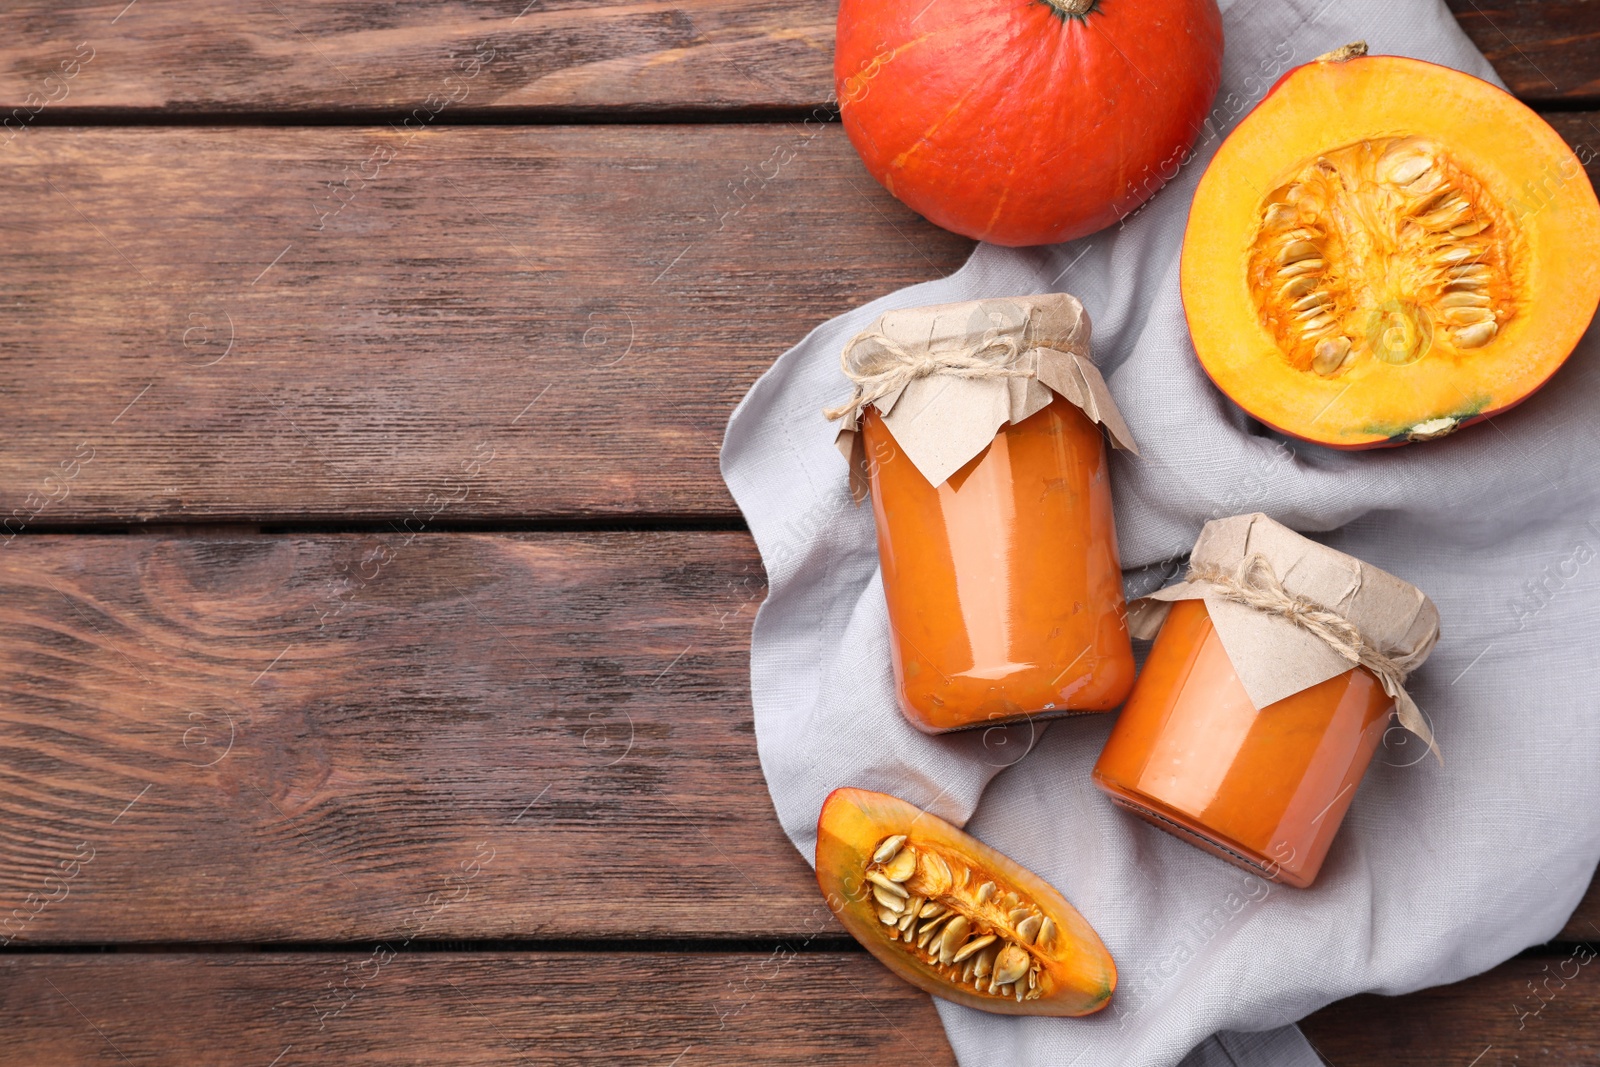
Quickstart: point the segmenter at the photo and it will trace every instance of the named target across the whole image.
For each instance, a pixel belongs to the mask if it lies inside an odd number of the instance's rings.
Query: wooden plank
[[[836,4],[822,0],[783,5],[772,0],[677,0],[673,2],[573,0],[557,5],[526,0],[400,6],[375,0],[221,0],[198,7],[178,0],[12,5],[0,14],[0,111],[13,112],[13,125],[30,123],[37,108],[101,109],[164,114],[441,108],[444,112],[575,113],[625,110],[714,112],[759,109],[804,110],[826,105],[832,95],[832,51]],[[1463,26],[1516,92],[1537,102],[1592,103],[1600,93],[1600,14],[1592,0],[1448,0]]]
[[[841,937],[804,863],[777,827],[755,755],[748,699],[748,628],[765,586],[750,538],[733,533],[260,537],[20,537],[0,554],[0,860],[0,941],[20,944],[375,939]],[[1593,890],[1567,934],[1600,939],[1600,899]]]
[[[1590,111],[1574,112],[1546,112],[1541,115],[1574,149],[1579,159],[1583,163],[1592,184],[1600,185],[1600,112]]]
[[[199,6],[178,0],[64,4],[41,2],[8,5],[0,18],[0,111],[21,108],[24,121],[37,106],[187,113],[443,109],[453,114],[463,111],[691,110],[698,113],[755,108],[807,109],[831,97],[835,3],[822,0],[782,3],[772,0],[519,0],[402,4],[371,0],[219,0]]]
[[[955,1063],[930,1000],[862,953],[532,953],[498,954],[392,953],[380,948],[369,954],[325,954],[38,956],[0,958],[0,1022],[8,1062],[31,1065],[221,1063],[284,1067],[326,1063],[463,1065],[540,1064],[698,1065],[915,1063],[941,1067]]]
[[[421,1053],[429,1064],[501,1064],[533,1054],[538,1062],[699,1063],[745,1063],[756,1046],[762,1063],[954,1062],[929,1000],[861,953],[542,953],[397,953],[383,947],[360,953],[30,955],[0,957],[0,1018],[10,1059],[30,1064],[222,1062],[268,1064],[412,1062]],[[1361,996],[1335,1004],[1303,1020],[1302,1030],[1333,1067],[1433,1067],[1444,1063],[1489,1067],[1540,1060],[1565,1064],[1590,1063],[1600,1054],[1600,995],[1593,949],[1583,946],[1562,954],[1516,960],[1466,982],[1396,998]]]
[[[765,587],[751,541],[741,533],[660,534],[345,536],[276,538],[20,537],[0,558],[0,916],[0,939],[20,943],[484,938],[593,939],[840,936],[805,863],[777,826],[757,762],[748,699],[748,625]]]
[[[919,220],[868,178],[837,126],[432,129],[416,136],[373,130],[41,129],[0,157],[0,225],[9,237],[8,313],[0,323],[0,390],[12,419],[0,444],[0,530],[86,523],[397,521],[414,530],[443,522],[584,516],[736,518],[715,459],[728,411],[775,355],[821,320],[887,291],[955,269],[972,245]],[[1600,144],[1594,112],[1552,115],[1561,131],[1579,145]]]
[[[729,411],[768,362],[820,321],[876,296],[954,270],[973,245],[917,219],[867,176],[837,125],[452,128],[405,134],[386,129],[42,129],[0,155],[0,230],[7,234],[6,316],[0,322],[0,388],[10,420],[0,447],[0,529],[78,522],[394,520],[413,530],[441,522],[555,516],[738,516],[717,472],[717,451]]]
[[[1359,996],[1335,1004],[1303,1020],[1301,1029],[1333,1067],[1436,1067],[1447,1064],[1494,1067],[1535,1062],[1558,1064],[1589,1064],[1600,1061],[1600,968],[1592,946],[1576,946],[1560,953],[1517,959],[1465,982],[1399,997]]]
[[[1593,941],[1600,944],[1600,873],[1597,873],[1576,909],[1558,936],[1559,941]]]
[[[1513,93],[1536,104],[1590,104],[1600,97],[1600,5],[1590,0],[1445,0],[1474,44],[1484,52]]]

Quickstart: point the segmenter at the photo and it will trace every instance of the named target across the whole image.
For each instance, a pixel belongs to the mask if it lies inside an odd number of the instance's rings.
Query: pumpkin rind
[[[898,976],[933,995],[985,1011],[1015,1015],[1078,1016],[1098,1011],[1109,1001],[1116,984],[1116,967],[1098,936],[1078,912],[1048,883],[949,823],[893,796],[845,787],[834,791],[826,800],[819,818],[816,869],[819,886],[831,910],[856,939]],[[874,852],[903,860],[907,851],[922,859],[932,853],[952,868],[971,872],[964,889],[941,898],[961,901],[960,914],[948,919],[950,925],[970,911],[974,917],[970,932],[962,935],[967,945],[978,944],[990,929],[1003,936],[988,944],[990,954],[999,951],[1001,961],[1013,956],[1037,961],[1039,997],[1028,999],[977,991],[969,984],[959,985],[905,941],[893,940],[880,916],[878,899],[890,899],[881,886],[865,879],[863,872],[887,870],[885,864],[874,864]],[[994,913],[1008,892],[1034,909],[1019,938]],[[987,906],[966,908],[983,882],[992,883]],[[914,902],[923,870],[907,878],[904,871],[897,872]],[[1050,920],[1040,934],[1039,914]]]
[[[1183,299],[1196,354],[1216,385],[1249,414],[1282,433],[1337,448],[1373,448],[1441,435],[1505,410],[1533,393],[1558,369],[1582,337],[1600,300],[1600,207],[1582,165],[1564,141],[1539,116],[1493,85],[1457,71],[1412,59],[1386,56],[1307,64],[1289,73],[1225,141],[1198,186],[1185,236],[1181,268]],[[1318,160],[1363,144],[1400,144],[1407,138],[1434,146],[1483,202],[1478,208],[1494,222],[1482,236],[1500,232],[1503,263],[1485,253],[1484,272],[1499,287],[1492,339],[1475,348],[1457,348],[1442,335],[1420,342],[1421,352],[1411,363],[1358,358],[1326,377],[1294,362],[1263,313],[1262,275],[1251,259],[1271,198]],[[1423,326],[1448,330],[1437,307],[1410,310]],[[1357,305],[1348,312],[1351,323],[1379,314]]]
[[[1099,230],[1128,215],[1177,172],[1200,130],[1220,83],[1222,26],[1215,0],[1099,0],[1078,16],[1068,0],[974,0],[930,5],[924,0],[841,0],[834,75],[845,130],[872,175],[899,199],[938,225],[973,238],[1008,245],[1032,245],[1069,240]]]

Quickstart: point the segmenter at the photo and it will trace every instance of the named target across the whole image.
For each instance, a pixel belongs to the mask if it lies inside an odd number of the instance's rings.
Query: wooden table
[[[833,7],[825,0],[378,3],[370,0],[118,0],[108,3],[29,0],[0,13],[1,393],[7,422],[0,448],[0,924],[0,1060],[8,1064],[759,1063],[952,1062],[931,1003],[871,962],[831,919],[773,816],[756,758],[747,688],[749,624],[764,587],[760,562],[716,470],[717,445],[731,406],[775,355],[828,315],[959,266],[971,245],[923,222],[875,186],[854,157],[829,106]],[[1393,1000],[1358,997],[1312,1016],[1305,1029],[1333,1065],[1589,1063],[1600,1057],[1600,981],[1578,940],[1600,937],[1600,902],[1593,892],[1558,941],[1457,986]],[[1454,0],[1463,23],[1506,79],[1592,160],[1600,137],[1600,4],[1593,0]]]

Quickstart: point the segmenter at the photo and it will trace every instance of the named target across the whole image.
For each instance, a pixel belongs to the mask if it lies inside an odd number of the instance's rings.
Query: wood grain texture
[[[867,176],[836,123],[746,126],[387,129],[49,129],[32,131],[0,154],[7,312],[0,320],[0,391],[9,419],[0,447],[0,528],[57,523],[388,519],[415,529],[435,522],[555,516],[737,516],[717,471],[717,451],[730,410],[772,358],[826,318],[902,286],[953,271],[973,245],[919,220]]]
[[[727,414],[769,360],[823,319],[904,285],[949,273],[972,245],[916,218],[868,178],[836,125],[388,130],[33,130],[0,155],[8,310],[0,325],[0,392],[11,420],[0,444],[0,531],[56,524],[392,520],[416,529],[441,522],[584,516],[735,518],[715,462]],[[1574,143],[1600,146],[1595,113],[1551,116]]]
[[[0,939],[21,943],[486,938],[704,938],[840,936],[806,864],[780,831],[758,765],[748,700],[748,625],[765,586],[752,543],[742,533],[199,539],[89,536],[18,538],[0,556]]]
[[[1600,5],[1591,0],[1445,0],[1465,31],[1490,61],[1513,94],[1536,104],[1568,104],[1591,103],[1600,97]]]
[[[1575,946],[1571,950],[1547,956],[1520,958],[1464,982],[1399,997],[1360,996],[1334,1004],[1301,1022],[1302,1031],[1333,1067],[1437,1067],[1446,1063],[1466,1067],[1508,1067],[1513,1064],[1585,1065],[1600,1062],[1600,965],[1591,946]]]
[[[0,956],[0,1024],[10,1059],[40,1067],[92,1062],[277,1064],[426,1062],[431,1064],[554,1063],[726,1063],[954,1062],[930,1001],[862,953],[524,953],[464,954],[392,952],[382,947],[367,953],[280,953]],[[1337,1003],[1303,1020],[1302,1030],[1333,1067],[1501,1067],[1516,1063],[1587,1064],[1600,1055],[1600,983],[1593,949],[1580,947],[1559,955],[1515,960],[1467,982],[1395,998],[1363,996]]]
[[[562,112],[793,110],[825,106],[831,98],[835,3],[819,0],[791,4],[721,0],[603,0],[388,3],[377,0],[223,0],[199,6],[174,0],[51,3],[35,0],[0,11],[0,110],[26,122],[37,107],[128,110],[171,114],[288,111],[406,110],[443,103],[455,111]],[[1600,98],[1600,15],[1593,0],[1448,0],[1464,28],[1516,93],[1536,102],[1575,104]]]
[[[755,753],[748,698],[748,626],[765,587],[754,547],[743,533],[257,537],[21,537],[0,553],[0,939],[21,944],[512,938],[840,937],[804,863],[777,827]],[[1593,894],[1569,930],[1586,938],[1600,917]]]
[[[220,0],[200,5],[171,0],[60,3],[36,0],[8,5],[0,17],[0,96],[4,111],[38,106],[155,110],[167,112],[402,110],[445,102],[450,110],[719,110],[776,107],[792,110],[824,103],[831,94],[835,4],[824,0],[506,0],[392,3],[385,0]]]
[[[327,954],[44,956],[0,958],[0,1025],[7,1062],[38,1067],[87,1064],[232,1064],[283,1067],[317,1064],[542,1065],[787,1065],[897,1063],[950,1067],[955,1063],[931,1001],[863,953],[650,953],[384,954]]]

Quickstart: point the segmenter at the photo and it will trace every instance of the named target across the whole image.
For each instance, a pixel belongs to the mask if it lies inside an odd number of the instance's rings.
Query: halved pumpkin
[[[1180,287],[1198,359],[1220,389],[1255,418],[1286,434],[1337,448],[1371,448],[1440,436],[1516,405],[1543,384],[1573,351],[1600,302],[1600,206],[1582,165],[1560,136],[1534,112],[1487,82],[1438,65],[1394,56],[1370,57],[1360,43],[1290,71],[1225,141],[1197,187],[1183,245]]]
[[[844,787],[828,796],[819,819],[816,868],[819,885],[831,909],[850,933],[897,975],[933,995],[982,1010],[1011,1015],[1077,1016],[1096,1012],[1109,1001],[1116,983],[1116,967],[1100,939],[1083,917],[1047,882],[947,822],[893,796]]]

